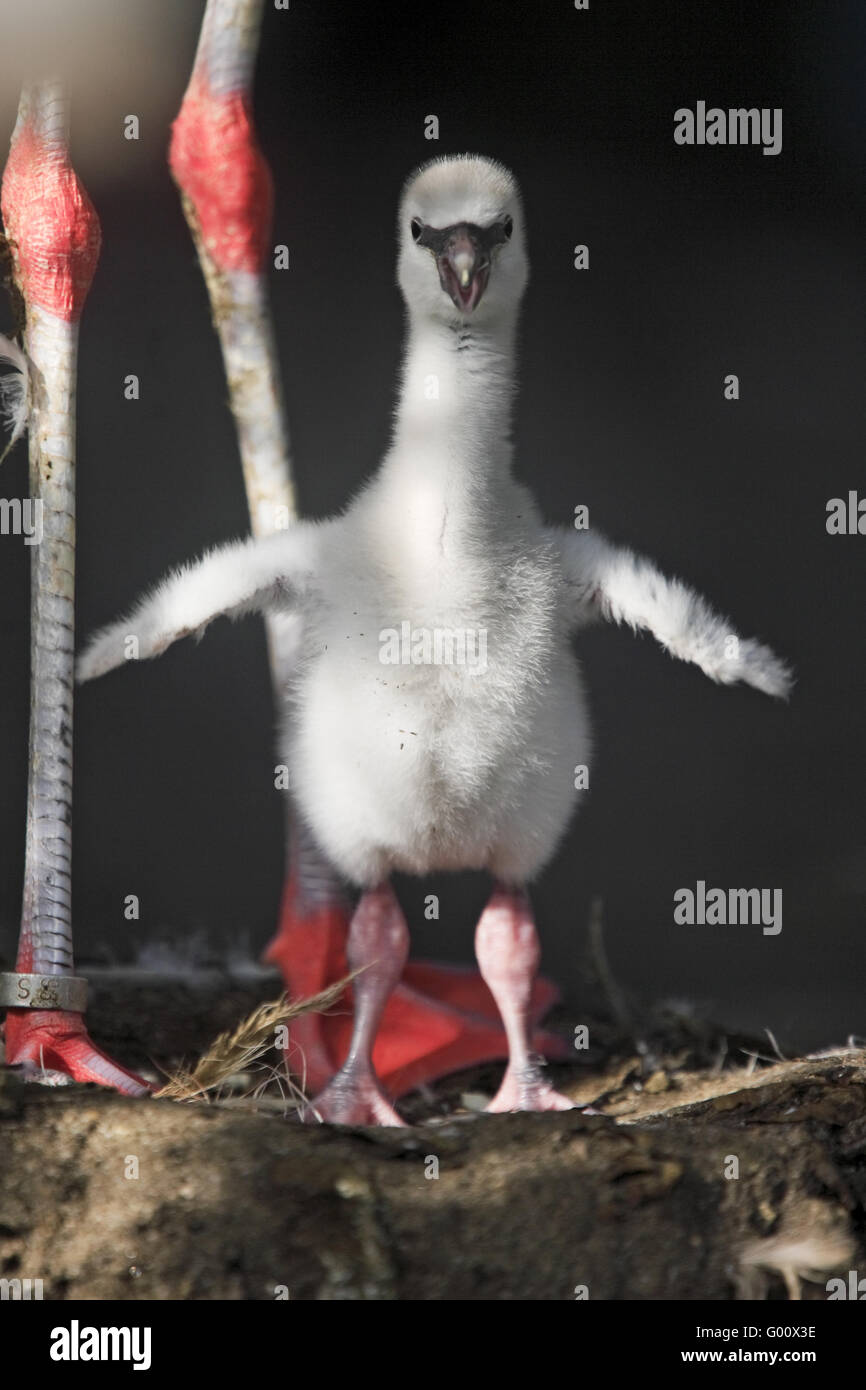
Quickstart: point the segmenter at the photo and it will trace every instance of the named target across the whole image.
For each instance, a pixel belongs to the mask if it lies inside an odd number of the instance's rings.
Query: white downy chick
[[[496,947],[479,927],[479,962],[506,1019],[512,1002],[491,981],[498,960],[521,951],[532,926],[521,890],[553,855],[581,794],[574,786],[574,764],[589,763],[590,729],[571,637],[578,629],[599,618],[651,631],[663,647],[724,685],[743,681],[771,695],[786,696],[791,674],[766,646],[743,638],[693,590],[595,533],[546,527],[529,492],[511,477],[516,325],[528,271],[524,219],[517,185],[507,169],[484,157],[434,159],[408,181],[400,205],[398,278],[407,308],[407,335],[393,439],[377,474],[341,516],[323,523],[300,523],[272,537],[226,545],[165,579],[130,615],[94,636],[78,662],[79,680],[87,680],[124,663],[126,638],[136,636],[140,657],[151,657],[221,614],[292,611],[302,615],[303,635],[281,757],[292,768],[295,802],[330,861],[356,886],[376,890],[397,870],[423,875],[435,870],[486,869],[502,887],[495,900]],[[514,1052],[496,1108],[553,1108],[555,1093],[530,1074],[531,1063]],[[324,1095],[338,1088],[341,1104],[319,1107],[327,1118],[397,1120],[377,1103],[343,1105],[348,1088],[340,1072]],[[354,1098],[370,1087],[353,1076]]]

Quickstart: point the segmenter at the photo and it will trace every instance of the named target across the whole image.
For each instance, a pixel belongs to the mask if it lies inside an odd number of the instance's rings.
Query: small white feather
[[[25,431],[28,417],[28,389],[29,379],[27,358],[17,344],[0,334],[0,362],[7,362],[16,369],[14,373],[0,377],[0,420],[9,434],[8,442],[0,455],[0,463]]]

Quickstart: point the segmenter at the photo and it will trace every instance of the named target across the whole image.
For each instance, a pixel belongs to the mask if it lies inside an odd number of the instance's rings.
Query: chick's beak
[[[458,229],[451,238],[444,252],[438,259],[440,283],[458,309],[468,313],[475,309],[485,290],[489,274],[489,264],[481,248],[467,230]]]

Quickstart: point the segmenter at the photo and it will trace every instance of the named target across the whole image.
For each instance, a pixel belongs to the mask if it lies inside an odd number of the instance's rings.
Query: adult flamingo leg
[[[16,971],[0,975],[0,1004],[27,1006],[8,1008],[4,1031],[7,1064],[20,1066],[31,1078],[57,1084],[70,1080],[97,1082],[134,1096],[150,1090],[144,1081],[116,1063],[92,1043],[84,1023],[86,984],[74,975],[71,911],[71,835],[75,518],[75,385],[79,319],[100,252],[98,216],[70,165],[68,155],[68,101],[59,83],[42,82],[24,87],[2,187],[2,212],[16,279],[26,310],[25,348],[29,362],[30,490],[42,510],[42,541],[31,549],[31,709],[24,895]]]
[[[557,1092],[543,1076],[537,1059],[531,1050],[530,1019],[532,988],[540,960],[540,945],[528,896],[523,892],[500,888],[495,891],[478,924],[476,935],[476,953],[481,972],[495,999],[504,1022],[509,1046],[509,1060],[500,1089],[486,1109],[492,1112],[521,1110],[536,1111],[574,1109],[574,1102]]]
[[[287,423],[268,295],[266,267],[272,238],[273,185],[270,170],[256,139],[252,107],[252,85],[264,0],[208,0],[190,82],[173,128],[169,162],[197,250],[222,351],[236,427],[253,534],[261,537],[290,524],[297,516]],[[412,962],[385,1006],[373,1053],[380,1073],[395,1095],[472,1064],[505,1056],[508,1045],[489,992],[477,972]],[[291,997],[302,997],[324,989],[345,974],[350,910],[335,874],[290,805],[288,816],[288,867],[277,932],[264,957],[279,966]],[[332,1016],[309,1015],[295,1022],[290,1062],[315,1091],[323,1085],[346,1057],[349,1027],[339,1010]],[[300,627],[294,617],[269,616],[266,620],[275,701],[282,703],[294,669]],[[534,996],[534,1019],[538,1019],[557,996],[550,986],[540,985]],[[535,1047],[560,1056],[562,1040],[543,1033],[534,1038]]]
[[[264,0],[208,0],[190,81],[172,131],[169,162],[197,251],[224,360],[253,534],[261,538],[289,525],[297,516],[288,431],[265,271],[273,217],[273,186],[270,170],[256,139],[252,109],[252,85]],[[313,995],[345,974],[345,954],[350,912],[338,881],[288,802],[287,869],[278,930],[264,957],[279,967],[292,997]],[[323,1086],[336,1069],[320,1015],[308,1015],[295,1021],[290,1062],[313,1090]],[[279,707],[294,669],[300,628],[293,616],[268,615],[266,629],[275,702]]]

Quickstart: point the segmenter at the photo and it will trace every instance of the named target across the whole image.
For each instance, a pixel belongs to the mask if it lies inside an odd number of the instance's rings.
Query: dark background
[[[589,900],[603,895],[609,956],[620,981],[640,994],[707,1000],[726,1022],[772,1028],[786,1046],[816,1045],[866,1031],[863,595],[865,537],[828,537],[826,500],[865,485],[863,457],[866,12],[860,3],[593,3],[582,13],[569,1],[393,6],[294,1],[288,14],[267,10],[256,95],[261,139],[276,176],[275,240],[290,246],[291,270],[271,277],[302,511],[320,517],[340,508],[385,451],[401,344],[401,304],[394,282],[396,201],[406,173],[430,155],[469,150],[496,156],[515,170],[527,205],[532,273],[522,330],[517,466],[550,520],[569,525],[575,504],[588,503],[592,523],[694,583],[748,635],[760,635],[797,667],[798,685],[787,707],[745,689],[724,690],[625,631],[596,630],[579,643],[597,732],[591,798],[535,893],[547,969],[578,1003]],[[73,156],[103,219],[104,252],[82,325],[79,409],[79,637],[118,614],[169,566],[248,527],[223,374],[201,277],[163,155],[195,49],[200,3],[94,8],[94,56],[74,81]],[[257,952],[272,932],[282,877],[281,804],[273,788],[272,715],[262,624],[251,620],[82,690],[76,706],[75,917],[79,957],[128,960],[148,941]],[[23,863],[27,714],[27,557],[20,538],[0,538],[0,947],[13,958]],[[419,954],[466,959],[487,884],[472,876],[400,883]],[[712,885],[784,889],[784,931],[773,939],[756,927],[676,927],[672,894],[700,878]],[[710,105],[784,108],[783,149],[676,147],[672,113],[701,99]],[[16,49],[7,40],[1,64],[0,130],[11,131],[17,97]],[[27,495],[25,448],[3,464],[2,496]],[[423,897],[441,893],[441,921],[423,921]],[[575,243],[590,245],[589,273],[571,268]],[[140,115],[141,141],[123,140],[123,117]],[[140,895],[141,921],[124,921],[123,897]],[[739,374],[740,402],[723,400],[723,377]],[[124,401],[123,377],[140,375],[141,400]],[[439,143],[422,138],[426,114],[440,117]]]

